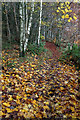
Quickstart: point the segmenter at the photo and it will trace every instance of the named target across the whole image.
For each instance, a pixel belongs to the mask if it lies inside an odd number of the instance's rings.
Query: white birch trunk
[[[20,6],[20,52],[22,53],[23,41],[23,8],[21,4]]]
[[[23,35],[24,33],[23,38],[23,44],[25,42],[26,38],[25,33],[26,35],[26,27],[25,16],[26,12],[25,14],[25,4],[24,0],[23,1]]]
[[[28,24],[28,17],[27,6],[27,0],[26,1],[26,32],[27,30],[28,25],[27,27]]]
[[[51,37],[51,29],[50,31],[50,39]]]
[[[38,46],[40,42],[40,34],[41,26],[41,22],[42,10],[42,0],[41,1],[41,5],[40,9],[41,7],[40,12],[40,18],[39,29],[38,41]]]
[[[28,40],[28,36],[30,35],[30,31],[32,23],[32,17],[34,10],[34,0],[33,0],[32,4],[32,8],[31,15],[29,21],[28,30],[27,28],[26,35],[27,33],[26,40],[24,46],[24,51],[25,51],[27,46]]]

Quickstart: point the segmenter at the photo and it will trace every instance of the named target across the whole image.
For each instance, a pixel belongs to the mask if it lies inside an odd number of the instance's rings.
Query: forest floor
[[[55,44],[51,42],[46,42],[45,47],[45,48],[49,49],[52,53],[53,57],[58,59],[60,56],[61,55],[60,48],[58,50]]]
[[[55,120],[58,118],[60,119],[65,118],[71,119],[75,118],[78,120],[79,118],[79,99],[80,99],[78,91],[79,89],[78,81],[79,77],[79,73],[80,71],[77,71],[74,65],[70,65],[63,63],[61,63],[58,59],[61,53],[59,52],[54,44],[46,42],[46,47],[52,51],[52,53],[50,52],[44,53],[40,55],[35,55],[31,54],[31,55],[27,53],[25,57],[23,58],[19,58],[19,51],[15,49],[11,50],[3,50],[2,52],[2,56],[3,68],[2,73],[0,76],[1,81],[2,85],[2,111],[0,111],[0,114],[2,114],[2,119],[7,118],[7,120],[10,120],[12,117],[14,120],[18,120],[18,118],[21,120],[25,120],[31,118],[31,120],[39,118],[40,119],[45,119],[43,118]]]

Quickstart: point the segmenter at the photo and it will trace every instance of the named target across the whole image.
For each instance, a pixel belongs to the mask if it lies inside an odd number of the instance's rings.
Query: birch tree
[[[23,17],[24,13],[24,7],[23,9],[24,5],[24,0],[21,4],[20,2],[20,57],[23,57],[24,55],[24,15]]]
[[[28,21],[28,16],[27,5],[27,0],[26,1],[26,31],[27,33]]]
[[[31,16],[30,14],[29,24],[27,28],[28,18],[25,20],[27,20],[26,25],[26,40],[24,46],[24,52],[26,50],[29,37],[31,28],[32,22],[32,18],[34,10],[34,0],[33,1],[31,5],[32,7]],[[27,14],[27,16],[28,16],[28,15]]]
[[[41,26],[41,22],[42,10],[42,0],[41,0],[40,11],[40,18],[39,29],[38,42],[38,46],[40,42],[40,36]]]

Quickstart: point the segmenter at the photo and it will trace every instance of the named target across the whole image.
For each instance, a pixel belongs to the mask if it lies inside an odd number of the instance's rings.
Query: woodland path
[[[51,51],[53,55],[53,57],[58,58],[60,57],[61,53],[59,51],[60,49],[59,47],[59,50],[58,50],[56,45],[54,43],[50,42],[47,41],[45,45],[45,49],[46,48],[50,50],[51,50]]]
[[[1,74],[0,79],[2,82],[2,111],[0,112],[4,120],[8,120],[11,118],[17,120],[18,118],[21,120],[25,120],[29,118],[32,120],[41,119],[41,120],[48,119],[54,120],[66,118],[70,119],[79,118],[79,100],[80,98],[78,92],[79,88],[78,81],[79,74],[74,65],[72,66],[66,64],[62,64],[58,59],[60,55],[60,53],[57,48],[57,46],[50,42],[46,42],[46,43],[45,47],[52,51],[53,56],[49,57],[48,59],[49,55],[48,53],[46,58],[44,55],[45,54],[37,55],[33,56],[33,54],[27,55],[28,58],[19,58],[19,51],[15,49],[7,50],[8,51],[4,50],[2,52],[3,56],[3,67],[6,69],[1,72],[4,74]],[[8,58],[8,63],[7,61]]]

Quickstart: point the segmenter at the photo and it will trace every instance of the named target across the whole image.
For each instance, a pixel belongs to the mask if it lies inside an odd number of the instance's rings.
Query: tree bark
[[[14,15],[16,27],[17,34],[19,32],[18,23],[17,22],[16,13],[15,2],[13,5],[14,13]]]
[[[10,42],[11,45],[11,34],[9,25],[8,14],[8,13],[6,5],[8,4],[5,4],[5,8],[6,14],[7,24],[8,34],[9,34],[8,38]]]
[[[40,11],[40,18],[39,29],[38,42],[38,46],[40,42],[40,36],[41,26],[41,22],[42,10],[42,0],[41,0],[41,4]]]
[[[32,23],[32,18],[34,10],[34,0],[33,0],[32,5],[32,7],[31,16],[30,16],[28,28],[26,26],[26,40],[24,46],[24,52],[26,50],[28,41],[28,36],[30,35],[30,31]],[[28,21],[28,20],[27,19],[27,21]],[[26,24],[27,24],[27,23],[26,22]]]
[[[23,50],[24,46],[24,41],[23,43],[24,39],[23,41],[24,36],[24,32],[23,28],[24,30],[24,25],[23,12],[24,12],[23,9],[23,2],[21,2],[20,5],[20,57],[23,57],[24,55],[24,48]]]

